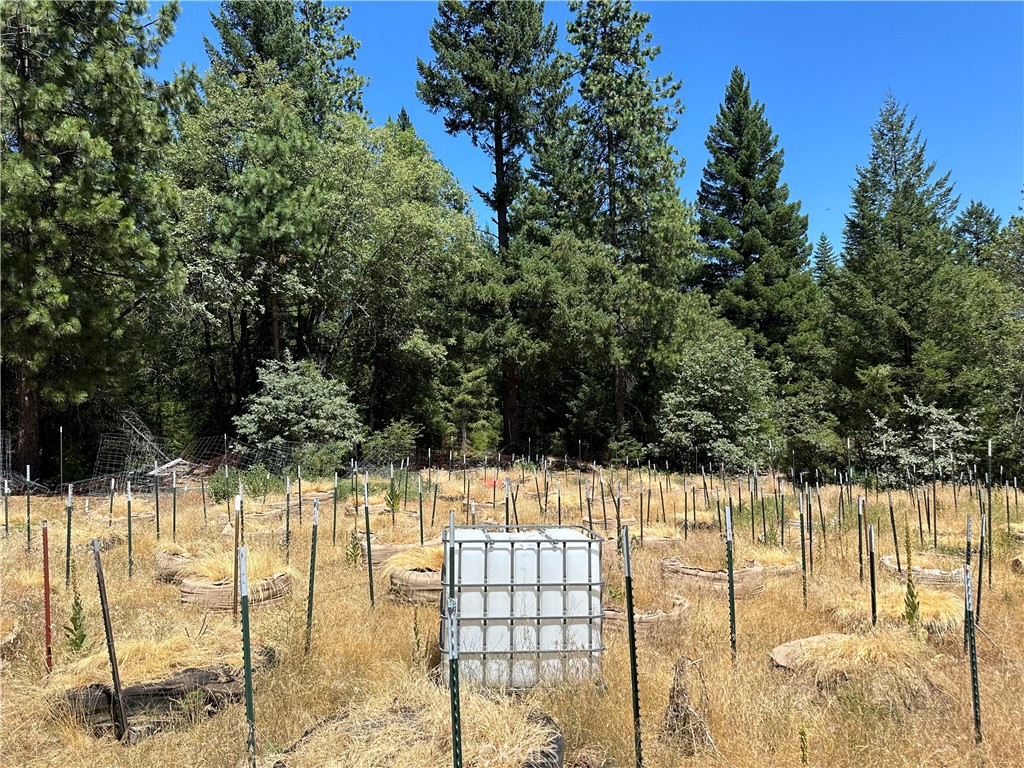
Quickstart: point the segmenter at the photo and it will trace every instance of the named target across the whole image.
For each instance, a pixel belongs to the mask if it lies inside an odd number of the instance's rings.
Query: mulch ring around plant
[[[664,581],[668,584],[693,591],[705,593],[715,597],[728,598],[728,570],[708,570],[693,566],[684,565],[680,558],[672,557],[661,560],[661,574]],[[748,599],[763,594],[765,587],[765,569],[757,564],[751,564],[734,570],[733,578],[735,599]]]
[[[269,756],[257,762],[259,768],[320,768],[325,765],[340,768],[357,765],[422,766],[449,765],[451,760],[450,713],[447,691],[435,688],[431,694],[392,697],[385,703],[378,699],[327,718],[311,728],[279,755]],[[536,712],[525,712],[505,699],[496,701],[482,697],[464,695],[462,705],[463,760],[466,765],[497,765],[524,768],[561,768],[564,764],[565,743],[563,733],[549,716]]]

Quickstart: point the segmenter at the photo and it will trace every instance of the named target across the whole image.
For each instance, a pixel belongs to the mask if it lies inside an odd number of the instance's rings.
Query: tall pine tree
[[[482,148],[491,161],[494,183],[490,190],[476,190],[496,215],[498,262],[493,293],[497,298],[491,312],[501,316],[507,332],[498,334],[510,342],[523,335],[514,300],[510,300],[509,282],[517,279],[507,262],[512,240],[510,210],[523,189],[523,159],[529,148],[537,121],[536,104],[560,83],[560,73],[553,60],[557,31],[555,25],[543,23],[543,2],[501,2],[496,0],[465,2],[444,0],[438,4],[438,15],[429,33],[434,56],[433,62],[418,61],[417,94],[433,113],[444,112],[445,128],[451,134],[467,133],[474,145]],[[526,351],[500,342],[504,351],[498,363],[500,370],[504,435],[513,447],[520,442],[519,378]]]
[[[786,354],[794,337],[814,331],[817,294],[808,268],[811,249],[807,239],[807,217],[800,214],[800,202],[790,202],[788,186],[780,181],[784,154],[764,114],[764,105],[751,99],[749,83],[739,67],[733,70],[719,113],[705,143],[711,156],[704,170],[696,202],[704,261],[702,283],[724,315],[747,335],[759,355],[767,358],[777,372],[784,370]]]
[[[151,21],[141,0],[106,0],[87,3],[13,3],[3,13],[2,91],[3,303],[3,345],[4,379],[16,381],[18,465],[37,465],[40,427],[44,407],[63,408],[82,403],[100,388],[132,375],[137,365],[140,308],[173,285],[166,245],[166,216],[175,197],[162,168],[163,153],[172,139],[167,110],[174,89],[157,84],[148,72],[172,31],[179,8],[175,1],[162,7]]]
[[[749,81],[738,67],[733,69],[722,105],[705,141],[710,154],[698,192],[697,205],[703,261],[702,283],[725,318],[744,333],[758,356],[767,361],[780,386],[782,428],[791,449],[805,461],[816,460],[821,451],[830,451],[835,441],[827,411],[829,389],[824,380],[830,355],[824,345],[825,302],[808,264],[811,248],[807,238],[807,217],[801,214],[799,201],[790,201],[788,186],[780,181],[785,159],[777,137],[764,115],[764,105],[751,98]],[[826,241],[823,259],[832,258]]]
[[[576,49],[566,65],[579,80],[579,100],[565,110],[554,141],[538,159],[538,180],[549,186],[552,203],[561,210],[561,222],[582,237],[599,242],[609,249],[613,265],[608,293],[613,320],[610,366],[611,402],[615,428],[625,437],[628,412],[637,428],[650,424],[658,393],[674,367],[680,290],[686,277],[688,244],[692,236],[689,212],[679,199],[677,184],[685,168],[669,141],[682,108],[677,98],[680,85],[671,75],[655,76],[650,67],[660,52],[647,28],[649,14],[636,11],[628,2],[574,0],[569,7],[577,15],[567,26],[567,39]]]
[[[959,214],[953,224],[953,232],[956,238],[956,257],[962,262],[984,264],[984,255],[987,249],[996,239],[1000,233],[1001,221],[993,209],[980,202],[972,200],[966,209]]]
[[[816,282],[820,285],[824,285],[834,277],[839,267],[839,258],[826,235],[821,233],[817,242],[814,253],[814,265],[813,272]]]
[[[868,410],[881,417],[903,400],[921,393],[926,381],[946,378],[951,360],[942,354],[936,338],[929,338],[929,328],[933,326],[935,298],[956,293],[953,285],[942,286],[952,262],[953,239],[946,223],[957,205],[948,173],[935,179],[935,165],[925,158],[926,145],[904,107],[889,93],[871,130],[872,148],[867,164],[858,168],[850,213],[844,231],[844,268],[832,288],[837,315],[835,343],[838,357],[837,382],[847,390],[847,401],[842,408],[854,429],[868,425]]]

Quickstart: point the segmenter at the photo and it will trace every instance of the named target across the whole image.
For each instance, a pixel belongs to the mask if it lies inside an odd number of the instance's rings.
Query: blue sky
[[[718,110],[732,67],[739,64],[750,80],[753,97],[766,105],[765,113],[786,152],[783,178],[809,218],[809,235],[814,241],[822,231],[839,246],[857,165],[865,163],[870,146],[869,130],[888,91],[907,104],[928,144],[928,154],[940,173],[950,171],[963,207],[973,198],[994,207],[1004,221],[1021,207],[1024,182],[1024,3],[881,2],[831,3],[803,2],[636,2],[636,7],[652,15],[649,28],[662,52],[654,64],[654,74],[671,73],[684,84],[680,96],[686,107],[672,141],[687,163],[680,194],[693,201],[707,156],[703,140]],[[437,11],[435,2],[377,2],[354,2],[346,29],[362,43],[354,67],[369,80],[363,101],[373,122],[382,123],[405,106],[417,131],[466,188],[490,186],[488,159],[463,136],[447,136],[440,115],[432,115],[415,97],[416,58],[432,58],[427,32]],[[159,73],[168,76],[182,62],[195,64],[202,72],[208,64],[201,38],[217,39],[209,18],[217,3],[185,1],[175,35],[163,51]],[[546,17],[559,24],[562,46],[569,12],[564,2],[547,2]],[[490,216],[478,199],[473,202],[483,224]]]

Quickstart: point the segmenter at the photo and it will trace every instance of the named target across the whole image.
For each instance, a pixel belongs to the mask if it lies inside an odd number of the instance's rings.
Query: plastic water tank
[[[445,661],[449,653],[449,630],[446,612],[450,580],[449,568],[451,548],[455,548],[454,576],[460,680],[489,687],[513,689],[531,688],[541,682],[583,677],[598,670],[602,646],[603,582],[601,570],[602,538],[589,529],[569,526],[458,526],[444,531],[445,565],[442,571],[441,650]]]

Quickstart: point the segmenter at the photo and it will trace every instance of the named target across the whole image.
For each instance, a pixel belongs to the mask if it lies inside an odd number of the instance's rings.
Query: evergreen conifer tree
[[[177,92],[173,86],[157,84],[148,73],[173,30],[179,7],[175,1],[163,6],[151,21],[141,0],[108,0],[88,3],[13,3],[4,9],[2,32],[4,43],[0,74],[4,103],[2,111],[3,286],[3,345],[4,379],[16,381],[18,465],[37,467],[40,421],[44,405],[62,408],[81,403],[118,376],[130,378],[137,363],[140,310],[175,284],[168,272],[167,213],[175,198],[161,163],[171,139],[169,109]]]
[[[807,239],[807,217],[800,214],[800,202],[790,202],[788,186],[780,181],[784,154],[764,114],[764,105],[751,99],[749,83],[739,67],[734,69],[715,123],[711,128],[706,143],[710,154],[696,199],[704,261],[703,284],[725,316],[748,336],[758,354],[768,359],[777,372],[785,370],[788,349],[796,336],[813,332],[818,323],[819,298],[808,267],[811,249]]]

